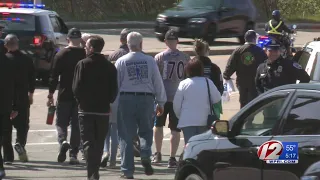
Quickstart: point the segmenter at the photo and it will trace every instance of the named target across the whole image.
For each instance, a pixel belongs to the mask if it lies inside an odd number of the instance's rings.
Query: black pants
[[[1,144],[0,142],[0,169],[4,169],[3,162],[4,164],[3,159],[1,151],[2,147],[3,135],[4,132],[8,130],[4,129],[8,127],[8,121],[10,121],[10,113],[0,113],[0,140]]]
[[[239,86],[238,84],[239,96],[240,108],[242,108],[251,101],[258,96],[258,94],[255,86],[254,85],[244,86]]]
[[[87,167],[87,174],[88,180],[98,180],[99,178],[99,172],[100,164],[103,153],[104,144],[105,138],[108,132],[109,124],[109,116],[96,115],[88,114],[79,114],[79,119],[81,132],[81,136],[83,143],[84,154],[86,159]]]
[[[67,140],[68,132],[68,127],[70,124],[71,128],[70,144],[71,148],[70,153],[70,157],[77,157],[78,151],[79,153],[80,139],[80,132],[78,116],[78,106],[76,102],[74,101],[59,102],[58,100],[57,107],[57,113],[56,126],[58,134],[58,141],[60,145],[65,141]]]
[[[16,143],[18,143],[22,146],[25,147],[27,140],[28,133],[29,129],[29,125],[30,119],[29,121],[30,111],[30,107],[31,106],[27,105],[23,108],[18,109],[18,113],[17,117],[12,120],[8,119],[4,121],[4,125],[5,129],[4,128],[3,138],[2,143],[3,141],[3,146],[4,160],[7,161],[13,161],[14,159],[14,154],[12,144],[12,133],[13,127],[17,130],[16,137]]]

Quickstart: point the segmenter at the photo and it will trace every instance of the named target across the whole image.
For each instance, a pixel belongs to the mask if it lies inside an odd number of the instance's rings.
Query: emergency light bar
[[[46,7],[45,6],[44,4],[29,4],[13,3],[0,3],[0,7],[16,8],[37,8],[41,9]]]

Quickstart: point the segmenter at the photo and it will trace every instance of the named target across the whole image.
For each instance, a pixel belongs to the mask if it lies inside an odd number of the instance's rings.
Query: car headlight
[[[320,179],[316,176],[303,176],[299,179],[302,180],[318,180]]]
[[[207,21],[207,19],[205,18],[193,18],[189,20],[189,23],[203,23]]]
[[[166,20],[166,16],[159,14],[157,17],[157,21],[160,22],[165,22]]]

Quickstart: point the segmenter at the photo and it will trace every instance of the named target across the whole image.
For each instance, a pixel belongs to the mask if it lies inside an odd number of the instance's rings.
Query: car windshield
[[[1,12],[0,15],[0,19],[3,21],[5,21],[6,26],[4,30],[15,31],[22,31],[20,30],[27,31],[35,31],[35,17],[36,16],[27,14],[11,13]]]
[[[202,8],[217,9],[220,5],[220,0],[181,0],[183,1],[178,4],[179,7],[190,8]]]

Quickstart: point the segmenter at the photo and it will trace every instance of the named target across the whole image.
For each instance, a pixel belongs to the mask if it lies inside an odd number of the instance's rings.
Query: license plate
[[[177,32],[179,32],[180,28],[175,26],[169,26],[169,29],[171,29]]]

